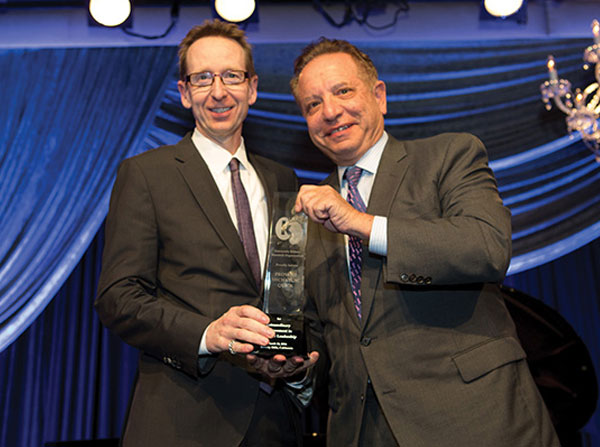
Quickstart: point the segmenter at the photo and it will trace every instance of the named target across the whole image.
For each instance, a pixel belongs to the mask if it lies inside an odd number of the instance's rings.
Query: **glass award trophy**
[[[308,217],[303,213],[295,213],[294,208],[296,193],[279,193],[274,196],[273,217],[270,235],[267,266],[264,284],[264,301],[263,310],[270,318],[269,326],[274,330],[275,335],[267,346],[257,346],[254,354],[270,357],[276,354],[282,354],[288,357],[297,355],[306,357],[306,343],[304,332],[303,308],[305,299],[304,282],[305,254]]]

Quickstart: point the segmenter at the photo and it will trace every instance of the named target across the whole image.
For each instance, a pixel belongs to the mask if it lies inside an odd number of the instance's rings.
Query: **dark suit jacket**
[[[367,247],[363,250],[362,299],[363,319],[359,322],[353,307],[343,237],[314,224],[309,229],[307,271],[308,313],[314,345],[329,356],[329,414],[328,437],[330,446],[349,446],[357,444],[368,377],[371,382],[383,412],[399,445],[414,447],[450,446],[473,447],[539,446],[546,447],[559,445],[546,410],[528,370],[514,327],[495,282],[502,280],[508,266],[511,250],[510,212],[502,205],[483,145],[475,137],[465,134],[446,134],[428,139],[400,142],[391,137],[383,153],[369,201],[367,213],[388,217],[388,251],[386,257],[370,254]],[[325,181],[339,190],[336,172]]]
[[[198,370],[198,350],[202,335],[209,323],[223,314],[229,307],[245,304],[260,306],[261,292],[257,289],[239,237],[211,174],[188,135],[176,145],[158,148],[124,161],[120,167],[114,187],[106,224],[106,241],[96,307],[102,322],[126,342],[140,349],[139,370],[123,435],[126,444],[138,446],[192,446],[239,445],[249,425],[259,390],[259,380],[245,369],[241,359],[225,353],[211,358]],[[292,170],[264,158],[247,154],[264,186],[271,209],[273,191],[296,191],[297,181]]]

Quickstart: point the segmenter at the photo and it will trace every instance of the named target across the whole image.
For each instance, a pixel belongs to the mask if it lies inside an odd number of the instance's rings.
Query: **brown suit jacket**
[[[495,283],[503,278],[509,263],[511,250],[510,211],[502,205],[483,145],[477,138],[466,134],[444,134],[429,139],[401,142],[391,137],[384,151],[369,200],[367,213],[388,217],[388,255],[382,258],[363,249],[362,304],[363,319],[359,322],[353,304],[343,237],[314,224],[309,229],[307,272],[307,313],[313,345],[327,355],[329,362],[329,413],[328,439],[331,446],[354,446],[358,442],[367,383],[370,379],[381,408],[399,445],[414,447],[448,446],[503,447],[511,445],[549,447],[558,445],[549,417],[530,374],[511,319]],[[339,190],[336,172],[325,181]]]
[[[259,391],[257,376],[246,370],[242,359],[225,354],[212,357],[198,370],[198,350],[202,335],[209,323],[220,316],[230,307],[244,304],[261,305],[261,291],[257,289],[239,237],[211,174],[188,135],[175,145],[158,148],[124,161],[120,167],[114,187],[106,224],[106,242],[103,257],[103,266],[95,305],[102,322],[126,342],[140,349],[139,369],[123,434],[124,444],[140,446],[192,446],[239,445],[247,430]],[[292,170],[264,158],[247,154],[258,174],[267,193],[270,210],[274,191],[296,191],[297,181]]]

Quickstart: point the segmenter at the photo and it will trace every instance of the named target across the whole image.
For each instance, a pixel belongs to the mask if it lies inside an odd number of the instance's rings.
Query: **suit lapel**
[[[273,215],[274,194],[278,191],[278,184],[276,176],[272,171],[265,169],[256,156],[248,152],[247,155],[250,162],[256,171],[263,186],[264,191],[267,198],[268,214],[268,220],[270,226]]]
[[[369,204],[366,212],[372,215],[389,216],[391,208],[407,170],[408,164],[406,157],[406,152],[402,143],[390,136],[382,155],[369,199]],[[363,252],[363,263],[361,289],[363,321],[363,327],[369,316],[373,302],[375,291],[381,278],[382,270],[382,261],[381,257],[369,255],[367,248]]]
[[[243,246],[220,193],[206,164],[191,141],[190,133],[175,146],[175,159],[179,170],[200,207],[226,247],[230,250],[251,284],[256,288],[256,284],[244,251]]]
[[[278,186],[277,178],[273,172],[265,168],[253,154],[246,152],[250,162],[256,171],[261,182],[267,199],[268,226],[267,249],[267,253],[265,257],[265,262],[267,265],[261,270],[265,272],[267,267],[268,267],[269,257],[268,251],[269,249],[271,233],[271,226],[273,217],[274,195],[279,189]],[[264,274],[262,284],[264,285]]]

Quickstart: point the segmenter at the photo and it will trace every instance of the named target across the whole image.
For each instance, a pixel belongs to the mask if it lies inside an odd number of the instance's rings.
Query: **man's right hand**
[[[358,211],[343,198],[338,192],[328,185],[302,185],[297,196],[294,208],[296,212],[304,211],[311,220],[322,225],[328,230],[332,232],[341,233],[357,237],[368,242],[370,235],[374,217],[366,213],[362,213]]]
[[[209,324],[206,330],[206,347],[210,353],[218,353],[224,351],[228,351],[231,347],[236,353],[243,354],[248,354],[254,350],[254,345],[266,346],[275,334],[273,330],[266,325],[269,323],[269,317],[258,308],[248,305],[243,305],[231,308],[216,320]],[[233,341],[232,345],[229,344]]]

